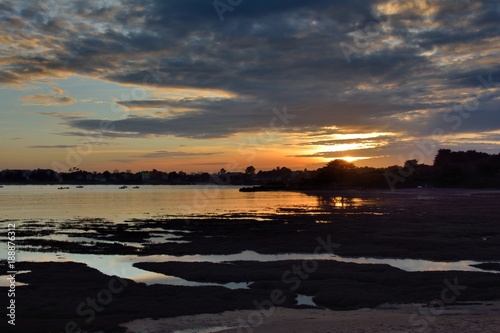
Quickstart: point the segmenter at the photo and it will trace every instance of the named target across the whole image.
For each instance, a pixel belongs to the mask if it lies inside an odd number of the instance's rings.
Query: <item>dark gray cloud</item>
[[[103,136],[118,137],[122,136],[127,137],[146,137],[149,135],[159,135],[157,136],[169,135],[182,137],[202,139],[207,138],[219,138],[226,137],[239,132],[251,131],[260,129],[265,123],[258,124],[262,120],[253,114],[243,113],[244,114],[231,113],[226,110],[222,110],[216,113],[209,112],[201,113],[195,112],[171,118],[134,117],[108,122],[109,126],[113,131],[103,131]],[[75,128],[90,131],[94,131],[100,128],[102,121],[97,119],[72,119],[67,121],[68,125]],[[267,119],[271,119],[272,115]]]
[[[428,128],[435,129],[442,129],[446,135],[452,135],[458,133],[480,133],[484,131],[491,131],[500,130],[500,113],[498,107],[498,102],[493,102],[485,103],[473,98],[469,98],[466,102],[461,103],[457,103],[452,107],[448,109],[442,114],[436,114],[429,122],[432,126]]]
[[[9,71],[0,71],[0,83],[7,84],[18,84],[22,82],[21,76],[17,74]]]
[[[115,103],[131,109],[169,111],[147,117],[142,113],[111,122],[113,130],[99,131],[101,119],[81,117],[63,119],[72,128],[61,135],[88,136],[85,131],[111,137],[175,136],[200,139],[228,137],[238,133],[269,129],[273,108],[286,105],[295,118],[287,125],[290,132],[317,131],[334,126],[345,131],[382,131],[403,133],[408,136],[426,135],[442,125],[445,112],[464,99],[464,89],[477,87],[477,76],[499,73],[497,45],[500,41],[499,8],[496,1],[445,0],[423,2],[415,0],[343,1],[262,0],[244,1],[225,14],[222,23],[212,1],[198,0],[147,1],[129,0],[119,2],[93,1],[53,2],[41,1],[1,2],[0,13],[11,23],[0,28],[1,34],[24,40],[16,48],[6,47],[0,73],[0,83],[17,85],[52,75],[58,77],[76,73],[124,84],[133,84],[147,88],[213,90],[224,91],[233,97],[122,100]],[[468,132],[498,129],[499,88],[494,86],[487,99],[482,100],[476,112],[454,131]],[[45,46],[44,52],[32,53],[34,38]],[[341,45],[350,47],[350,62],[346,61]],[[70,100],[59,100],[60,105]]]
[[[116,103],[119,105],[132,109],[156,109],[158,108],[163,109],[167,107],[168,105],[168,101],[160,100],[132,100],[128,101],[117,101]]]
[[[112,138],[148,138],[154,136],[148,133],[127,132],[123,132],[104,130],[100,130],[103,122],[102,120],[98,120],[93,123],[95,127],[89,125],[89,129],[85,131],[69,131],[54,133],[61,136],[66,136],[83,137],[91,139]]]

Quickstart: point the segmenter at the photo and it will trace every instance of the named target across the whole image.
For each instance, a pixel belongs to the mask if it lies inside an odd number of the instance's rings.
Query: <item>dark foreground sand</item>
[[[298,309],[276,308],[271,315],[265,317],[254,311],[234,311],[217,314],[206,314],[155,320],[137,320],[121,325],[127,328],[127,333],[156,333],[173,332],[184,333],[193,332],[206,333],[217,332],[221,333],[238,332],[273,333],[299,333],[307,332],[322,333],[399,332],[412,333],[416,332],[467,333],[499,332],[500,322],[500,302],[487,302],[470,305],[456,305],[441,311],[436,310],[434,315],[426,308],[419,304],[391,306],[386,305],[375,309],[363,309],[352,311],[335,311],[308,309]],[[246,323],[247,327],[242,327]]]
[[[129,326],[129,332],[145,333],[164,332],[215,332],[206,329],[212,327],[234,328],[249,326],[256,332],[278,332],[277,327],[289,325],[298,332],[326,332],[333,327],[355,327],[363,324],[367,327],[374,327],[387,321],[379,320],[378,312],[396,317],[389,324],[398,327],[428,326],[436,317],[432,313],[446,317],[450,314],[461,313],[459,321],[469,322],[494,313],[494,318],[499,317],[500,299],[500,279],[498,274],[484,272],[404,272],[386,265],[363,265],[333,262],[318,262],[319,269],[302,282],[296,290],[280,280],[281,272],[291,265],[301,263],[284,261],[268,263],[233,262],[228,266],[235,266],[235,270],[221,271],[222,276],[239,281],[253,270],[255,281],[246,289],[231,290],[220,286],[188,287],[138,283],[131,280],[108,276],[81,263],[62,262],[20,263],[22,267],[31,272],[17,276],[17,280],[28,285],[16,287],[16,331],[26,333],[79,333],[88,332],[125,333],[124,323],[137,320],[135,326]],[[331,310],[323,310],[295,304],[296,293],[313,296],[317,304]],[[152,268],[159,270],[174,268],[181,274],[181,266],[174,263],[156,263]],[[421,303],[427,306],[405,306],[399,310],[388,309],[384,304],[404,304]],[[271,315],[268,307],[273,304],[279,304],[281,308]],[[196,262],[202,271],[218,270]],[[470,304],[496,304],[491,306],[463,306]],[[305,329],[309,325],[319,325],[317,329]],[[370,315],[357,319],[356,314]],[[286,327],[282,332],[294,332]],[[5,288],[0,288],[0,292],[6,293]],[[253,332],[242,328],[241,332]],[[158,321],[148,321],[148,317]],[[366,308],[377,309],[371,312]],[[340,332],[336,329],[330,332]]]

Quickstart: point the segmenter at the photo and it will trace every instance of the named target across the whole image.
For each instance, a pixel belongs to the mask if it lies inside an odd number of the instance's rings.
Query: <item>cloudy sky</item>
[[[51,168],[63,170],[75,167],[91,171],[149,169],[195,171],[240,170],[251,164],[259,170],[282,166],[314,169],[335,158],[344,158],[358,165],[381,166],[400,164],[413,157],[430,164],[438,147],[500,153],[500,5],[498,1],[455,0],[415,1],[409,0],[351,1],[303,0],[123,0],[66,0],[1,0],[0,5],[0,72],[1,168]]]

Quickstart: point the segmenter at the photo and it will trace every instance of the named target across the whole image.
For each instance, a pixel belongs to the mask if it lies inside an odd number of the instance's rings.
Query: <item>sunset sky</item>
[[[335,158],[344,158],[360,166],[389,166],[414,158],[430,164],[438,148],[500,153],[500,3],[496,1],[448,0],[425,1],[229,0],[165,0],[149,1],[125,0],[67,1],[63,0],[27,1],[1,0],[0,5],[0,150],[2,154],[0,169],[59,168],[61,172],[73,167],[91,171],[118,170],[216,171],[221,168],[238,171],[252,164],[257,170],[283,166],[293,169],[315,169]]]

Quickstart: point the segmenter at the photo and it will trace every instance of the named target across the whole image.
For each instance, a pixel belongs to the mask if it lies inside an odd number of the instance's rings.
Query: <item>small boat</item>
[[[76,186],[76,188],[84,188],[84,186],[83,185],[80,185]]]
[[[120,186],[119,189],[125,189],[129,187],[125,185],[124,185],[122,186]]]
[[[60,190],[71,189],[69,187],[59,187],[58,190]]]
[[[133,189],[139,189],[141,187],[137,186],[134,186]]]

